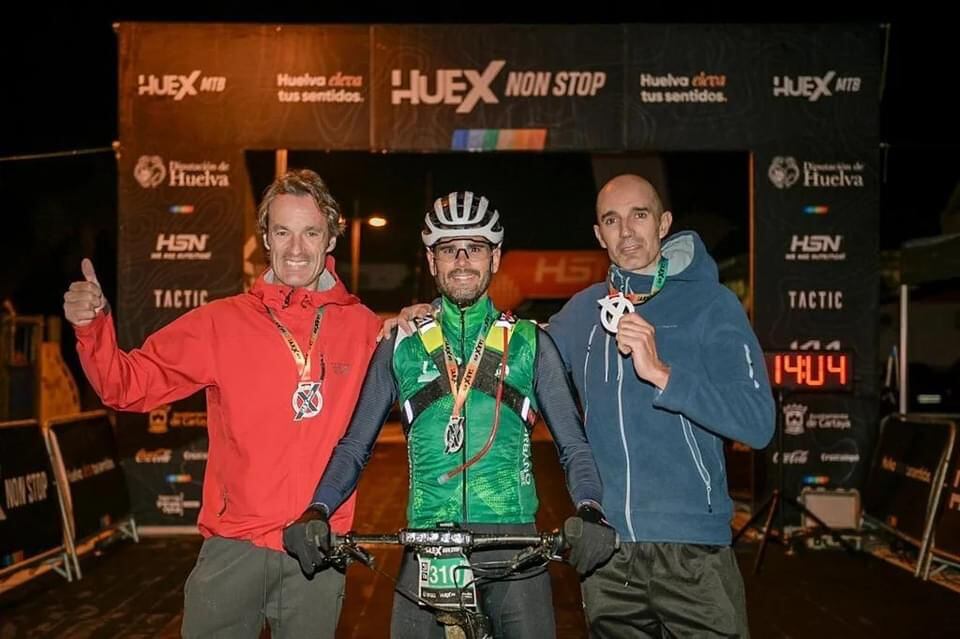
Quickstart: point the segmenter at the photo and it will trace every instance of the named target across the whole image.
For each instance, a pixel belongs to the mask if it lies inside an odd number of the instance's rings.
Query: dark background
[[[186,10],[168,4],[122,10],[108,5],[87,9],[4,10],[0,46],[4,89],[0,119],[0,158],[74,150],[100,151],[59,159],[28,159],[0,162],[0,201],[4,206],[3,262],[0,268],[0,299],[9,299],[20,314],[59,314],[63,289],[78,276],[81,256],[93,256],[107,295],[115,295],[117,226],[116,169],[110,146],[117,137],[117,41],[111,25],[116,21],[331,23],[519,22],[534,23],[677,23],[681,22],[782,23],[848,22],[890,24],[885,88],[881,98],[882,185],[881,196],[881,249],[894,249],[907,239],[960,229],[956,188],[960,170],[960,127],[954,122],[956,54],[953,22],[940,15],[901,15],[903,9],[880,11],[876,7],[806,2],[783,7],[736,8],[650,3],[629,11],[601,3],[561,10],[556,6],[525,10],[484,4],[469,14],[464,10],[402,6],[361,13],[347,5],[331,8],[328,3],[292,10],[229,7]],[[708,211],[718,229],[708,243],[719,261],[743,252],[746,245],[746,171],[744,154],[664,154],[673,211],[690,226],[702,228],[701,212]],[[595,187],[587,154],[555,154],[524,163],[525,179],[498,183],[490,187],[520,210],[538,176],[560,176],[575,195],[556,203],[567,210],[591,208]],[[447,183],[469,174],[475,184],[485,184],[503,172],[503,157],[468,155],[444,159]],[[304,161],[326,166],[336,195],[337,184],[383,160],[363,154],[346,154],[332,162],[303,154]],[[560,224],[541,230],[541,248],[592,248],[588,222],[580,230]],[[379,236],[372,231],[364,234],[364,256],[377,251],[378,243],[395,242],[415,232],[416,220]],[[393,202],[388,180],[370,180],[362,187],[370,209]],[[403,164],[413,179],[421,179],[430,156],[412,156],[406,163],[394,162],[387,171]],[[336,250],[340,263],[348,262],[348,241]],[[258,159],[247,156],[256,181]],[[541,188],[536,197],[551,197],[550,190]],[[433,187],[444,188],[442,175]]]

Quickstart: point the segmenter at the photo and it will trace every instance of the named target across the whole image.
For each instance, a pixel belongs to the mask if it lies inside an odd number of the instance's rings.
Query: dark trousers
[[[477,589],[481,609],[490,617],[493,634],[497,639],[547,639],[556,636],[550,577],[545,566],[495,581],[481,581]],[[444,631],[431,612],[396,592],[394,598],[391,634],[392,639],[443,639]],[[417,593],[418,568],[415,553],[406,552],[403,559],[398,580],[402,591]],[[535,531],[534,524],[524,525],[469,525],[474,532],[487,532],[531,534]],[[471,556],[472,562],[497,561],[510,559],[517,553],[518,549],[494,550],[475,551]],[[481,576],[475,572],[476,579]]]
[[[185,605],[182,632],[183,638],[217,637],[236,639],[258,639],[265,622],[269,623],[273,639],[312,637],[333,639],[343,602],[345,578],[343,574],[331,568],[319,572],[309,579],[303,574],[297,561],[285,553],[256,546],[248,542],[212,536],[204,541],[194,567],[185,584]]]
[[[681,637],[749,637],[743,581],[731,547],[665,543],[624,543],[610,561],[582,582],[582,591],[591,637],[602,639]]]

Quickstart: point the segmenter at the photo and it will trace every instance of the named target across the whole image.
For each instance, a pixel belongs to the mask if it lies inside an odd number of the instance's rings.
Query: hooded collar
[[[277,310],[282,310],[292,306],[316,308],[329,304],[342,305],[350,305],[359,303],[359,299],[348,291],[336,273],[334,257],[327,255],[325,259],[324,270],[317,282],[318,287],[325,290],[318,290],[314,288],[292,287],[275,281],[273,270],[269,268],[259,276],[249,292],[259,299],[264,306]]]
[[[661,254],[668,259],[667,280],[705,281],[718,282],[718,270],[715,262],[708,253],[699,235],[693,231],[681,231],[667,238],[662,245]],[[650,291],[656,271],[656,265],[652,265],[641,272],[632,272],[611,264],[608,273],[608,285],[614,290],[620,291],[625,294],[632,293],[644,294]]]

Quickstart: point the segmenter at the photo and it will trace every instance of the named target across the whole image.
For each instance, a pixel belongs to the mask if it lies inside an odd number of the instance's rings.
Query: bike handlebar
[[[551,549],[556,553],[566,548],[566,542],[562,531],[525,534],[478,533],[463,529],[429,528],[431,529],[402,529],[396,533],[388,534],[358,534],[352,531],[342,536],[331,535],[332,546],[351,545],[400,545],[411,548],[424,547],[459,547],[469,550],[481,548],[497,547],[501,548],[531,546],[543,546]]]
[[[474,550],[484,548],[517,548],[521,549],[510,559],[502,562],[484,562],[483,569],[488,572],[477,579],[499,578],[523,569],[532,564],[541,564],[553,559],[559,559],[559,553],[568,548],[563,531],[522,534],[477,533],[466,529],[437,527],[426,529],[402,529],[395,533],[383,534],[359,534],[351,531],[342,536],[331,534],[331,548],[327,556],[336,565],[345,566],[351,560],[357,561],[382,574],[374,565],[374,557],[362,545],[399,545],[416,550],[439,547],[460,548],[467,554]],[[462,638],[491,638],[489,620],[479,611],[466,608],[448,609],[424,600],[414,592],[407,592],[395,585],[396,590],[409,599],[433,611],[439,623],[447,627],[461,628]],[[499,571],[494,578],[489,572],[493,570]],[[473,565],[473,570],[479,570],[481,566]]]
[[[360,546],[367,545],[398,545],[415,550],[434,547],[461,548],[466,553],[485,548],[516,548],[520,549],[512,561],[507,563],[513,571],[533,560],[559,559],[561,554],[568,546],[562,531],[523,534],[477,533],[465,529],[431,528],[427,529],[402,529],[396,533],[382,534],[358,534],[351,531],[342,536],[331,534],[331,548],[327,555],[335,564],[352,559],[371,566],[374,557]]]

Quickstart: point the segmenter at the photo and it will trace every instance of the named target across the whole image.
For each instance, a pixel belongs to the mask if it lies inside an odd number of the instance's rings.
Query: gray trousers
[[[743,581],[734,553],[730,547],[669,543],[624,543],[611,560],[582,581],[582,593],[591,637],[601,639],[665,638],[684,637],[728,637],[749,638]]]
[[[297,561],[285,553],[256,546],[246,541],[212,537],[204,541],[194,567],[185,583],[185,606],[181,635],[186,639],[205,637],[240,639],[258,639],[265,622],[269,623],[272,639],[312,638],[333,639],[343,602],[345,579],[343,574],[331,568],[318,572],[310,579],[304,576]]]

